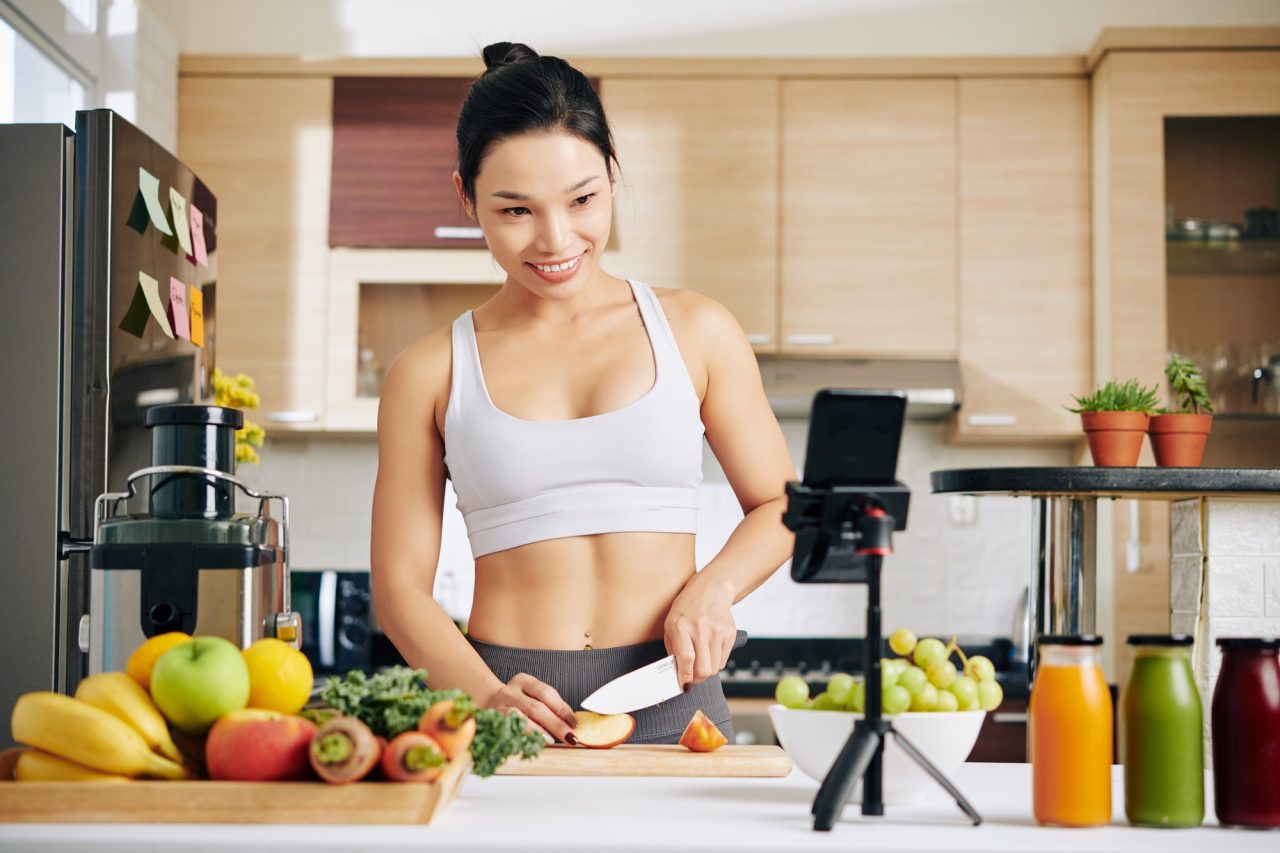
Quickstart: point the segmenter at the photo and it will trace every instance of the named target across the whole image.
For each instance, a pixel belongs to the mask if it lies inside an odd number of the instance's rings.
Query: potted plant
[[[1123,382],[1112,379],[1100,386],[1092,393],[1084,397],[1074,397],[1077,407],[1067,409],[1080,414],[1095,466],[1116,467],[1136,467],[1144,438],[1147,433],[1150,417],[1157,409],[1158,389],[1143,387],[1136,378]]]
[[[1157,465],[1169,467],[1196,467],[1200,465],[1211,424],[1213,410],[1201,372],[1195,364],[1176,353],[1170,353],[1165,371],[1173,394],[1174,410],[1161,409],[1150,418],[1149,431]]]

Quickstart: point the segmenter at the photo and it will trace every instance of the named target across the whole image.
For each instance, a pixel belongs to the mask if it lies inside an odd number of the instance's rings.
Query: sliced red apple
[[[712,752],[727,744],[727,738],[701,710],[697,710],[684,731],[680,739],[679,744],[694,752]]]
[[[635,718],[629,714],[602,715],[587,711],[576,711],[578,725],[573,731],[577,738],[580,746],[599,749],[611,748],[624,742],[630,737],[635,728]]]

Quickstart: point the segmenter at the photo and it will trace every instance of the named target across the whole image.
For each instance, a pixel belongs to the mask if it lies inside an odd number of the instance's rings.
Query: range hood
[[[825,359],[760,356],[758,359],[765,391],[774,413],[781,417],[808,416],[816,392],[825,388],[905,391],[907,396],[906,417],[918,419],[942,419],[957,410],[961,402],[961,374],[958,362],[953,360],[859,359]]]

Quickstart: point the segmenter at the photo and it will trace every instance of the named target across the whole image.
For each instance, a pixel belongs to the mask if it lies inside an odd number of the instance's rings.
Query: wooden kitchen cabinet
[[[759,352],[777,352],[778,167],[779,155],[778,114],[779,83],[776,79],[656,78],[604,79],[600,92],[615,135],[621,170],[615,205],[614,235],[618,248],[609,253],[609,269],[615,274],[638,279],[653,286],[687,288],[709,295],[729,308]]]
[[[957,83],[955,79],[795,80],[782,82],[781,257],[781,352],[791,354],[953,359],[957,353]]]
[[[218,200],[219,281],[216,317],[218,329],[217,367],[230,374],[242,372],[254,377],[261,400],[261,418],[269,430],[323,428],[328,258],[327,223],[331,141],[331,81],[323,78],[277,78],[242,76],[181,76],[179,83],[179,123],[178,154],[212,189]]]
[[[953,437],[965,440],[1068,440],[1079,436],[1079,418],[1063,407],[1091,388],[1090,317],[1089,86],[1084,78],[1012,78],[1008,79],[962,79],[959,83],[959,353],[963,374],[963,404],[954,421]]]

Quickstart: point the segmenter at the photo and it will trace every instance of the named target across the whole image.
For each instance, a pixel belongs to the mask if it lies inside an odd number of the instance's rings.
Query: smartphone
[[[840,486],[893,484],[906,406],[906,394],[900,391],[825,389],[817,393],[812,406],[803,476],[804,485],[816,488]]]

